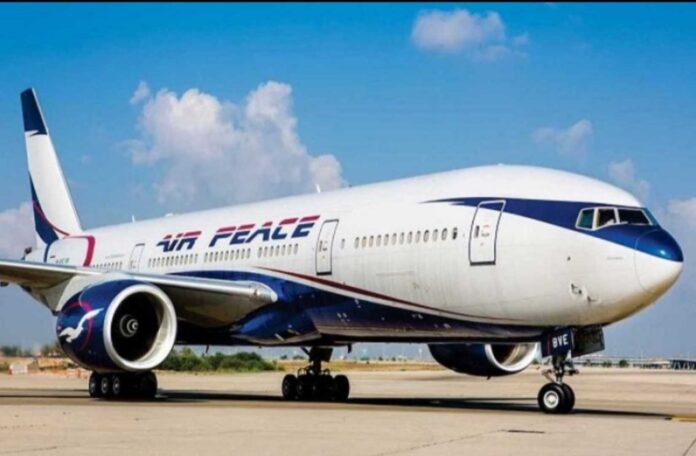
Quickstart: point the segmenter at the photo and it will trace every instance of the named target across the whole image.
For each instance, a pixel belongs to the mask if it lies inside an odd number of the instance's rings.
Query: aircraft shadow
[[[156,405],[191,403],[229,402],[248,403],[256,403],[277,404],[286,407],[310,407],[314,405],[321,407],[335,407],[348,408],[352,407],[399,408],[418,410],[470,410],[539,413],[535,397],[512,397],[438,398],[368,397],[352,398],[344,403],[339,403],[324,401],[295,402],[287,401],[280,396],[202,391],[161,390],[155,400],[131,399],[116,401],[90,399],[84,390],[44,391],[30,391],[12,390],[10,391],[0,391],[0,404],[5,400],[27,400],[43,402],[50,401],[59,404],[78,401],[91,402],[97,405],[103,401],[113,403],[136,403]],[[637,417],[668,418],[671,416],[661,413],[613,410],[607,409],[577,407],[574,411],[573,415],[628,417]]]
[[[368,397],[352,398],[344,403],[337,403],[325,401],[293,402],[287,401],[279,396],[271,396],[259,394],[243,394],[197,391],[162,391],[156,400],[167,403],[204,402],[223,401],[279,403],[290,405],[295,404],[308,407],[314,404],[343,407],[358,406],[368,406],[378,408],[390,408],[394,407],[415,409],[472,410],[527,412],[539,413],[535,397],[520,397],[434,398],[387,398],[383,397],[373,398]],[[668,418],[669,416],[661,413],[628,411],[588,408],[579,407],[574,410],[573,415],[595,415],[637,417]]]

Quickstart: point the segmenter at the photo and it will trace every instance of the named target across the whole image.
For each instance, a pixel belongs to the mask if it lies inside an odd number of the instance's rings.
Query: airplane
[[[92,229],[82,227],[33,88],[21,93],[36,242],[20,260],[0,260],[0,283],[17,284],[56,315],[56,333],[62,349],[75,363],[91,371],[88,392],[92,398],[154,398],[158,391],[155,370],[178,344],[231,346],[300,347],[309,355],[309,366],[284,377],[280,390],[285,400],[347,400],[351,391],[348,378],[321,368],[335,349],[363,342],[403,342],[427,344],[435,361],[458,373],[489,377],[517,374],[540,356],[551,361],[546,383],[536,397],[542,412],[564,414],[573,411],[576,394],[563,378],[576,372],[572,358],[604,349],[603,327],[626,318],[657,301],[674,284],[682,271],[683,255],[679,245],[639,200],[624,190],[589,177],[540,167],[496,165],[471,168],[348,188]]]

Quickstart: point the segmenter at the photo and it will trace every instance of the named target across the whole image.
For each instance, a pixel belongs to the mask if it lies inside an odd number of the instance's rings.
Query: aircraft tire
[[[88,391],[91,398],[97,398],[101,397],[101,375],[93,371],[88,381]]]
[[[296,376],[292,374],[287,374],[283,379],[281,389],[283,398],[286,400],[296,400],[298,397],[297,384],[298,386],[298,380]]]
[[[537,398],[539,407],[544,413],[555,414],[567,413],[566,408],[567,397],[565,392],[561,385],[554,383],[548,383],[541,388]]]

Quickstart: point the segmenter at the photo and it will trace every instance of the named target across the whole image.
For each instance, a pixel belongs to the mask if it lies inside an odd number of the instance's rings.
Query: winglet
[[[33,132],[33,134],[37,134],[44,135],[49,134],[47,130],[36,95],[33,88],[29,88],[21,93],[21,100],[25,133]]]

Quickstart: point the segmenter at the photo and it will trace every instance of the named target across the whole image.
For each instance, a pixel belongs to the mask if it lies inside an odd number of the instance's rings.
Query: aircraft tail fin
[[[67,184],[45,122],[34,90],[30,88],[21,93],[21,99],[29,174],[34,214],[36,241],[38,247],[42,247],[54,241],[67,236],[82,232],[81,225]]]

